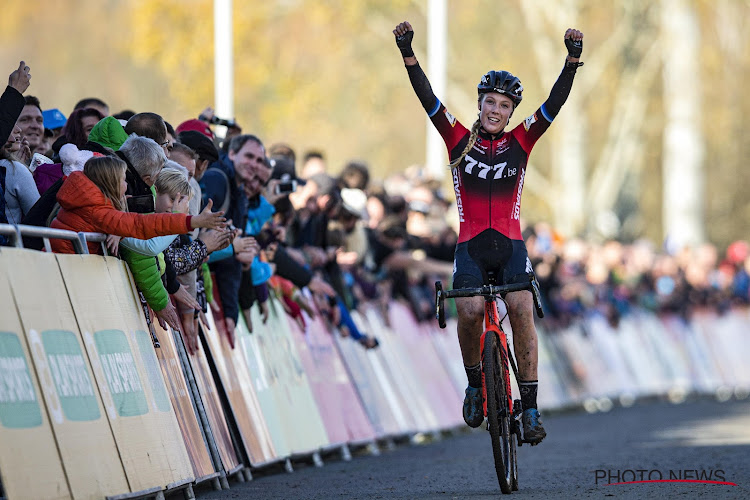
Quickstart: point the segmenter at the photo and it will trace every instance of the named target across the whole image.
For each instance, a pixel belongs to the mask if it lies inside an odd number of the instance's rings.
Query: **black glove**
[[[414,53],[412,49],[411,44],[414,35],[414,31],[411,30],[402,35],[396,35],[396,43],[403,57],[414,57]]]
[[[580,58],[582,51],[582,40],[577,41],[570,38],[565,38],[565,44],[568,51],[568,55],[573,58]]]

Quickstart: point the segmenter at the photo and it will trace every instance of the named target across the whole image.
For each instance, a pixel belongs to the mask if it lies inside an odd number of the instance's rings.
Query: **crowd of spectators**
[[[30,83],[29,67],[22,62],[11,74],[0,104],[0,222],[107,233],[106,251],[126,261],[134,277],[147,320],[178,328],[191,352],[199,347],[199,319],[210,308],[226,324],[227,340],[234,347],[234,331],[241,314],[251,332],[254,318],[268,318],[268,296],[275,294],[285,310],[304,329],[305,315],[318,315],[367,348],[378,347],[376,332],[361,331],[350,313],[366,303],[385,309],[392,299],[407,301],[419,322],[434,318],[434,281],[449,282],[457,233],[455,208],[443,194],[441,184],[414,166],[380,181],[372,178],[366,162],[352,160],[335,174],[329,169],[324,152],[309,151],[299,156],[291,143],[266,144],[260,137],[246,133],[234,120],[221,120],[209,107],[198,116],[175,121],[177,128],[156,113],[125,110],[112,116],[106,102],[97,98],[83,98],[67,116],[56,108],[43,109],[39,98],[24,94]],[[716,247],[708,244],[671,255],[644,241],[626,244],[615,241],[596,243],[559,237],[548,224],[525,227],[524,236],[540,285],[549,324],[563,326],[590,313],[604,314],[615,327],[620,317],[636,307],[688,316],[695,307],[709,307],[720,311],[749,301],[750,253],[747,242],[734,242],[722,256]],[[73,252],[71,243],[60,240],[51,245],[54,252]],[[26,237],[25,246],[41,249],[44,242]],[[216,137],[215,123],[227,125],[224,137]],[[104,253],[101,245],[89,244],[90,253]]]

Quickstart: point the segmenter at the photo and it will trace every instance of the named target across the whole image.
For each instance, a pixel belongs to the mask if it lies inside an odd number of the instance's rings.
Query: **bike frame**
[[[498,339],[498,344],[501,358],[499,361],[505,374],[505,379],[507,403],[507,408],[510,416],[514,416],[513,407],[513,400],[511,387],[509,366],[510,362],[510,353],[508,343],[508,338],[502,327],[498,311],[495,297],[485,297],[485,329],[480,338],[481,354],[481,359],[484,359],[485,340],[486,334],[497,335]],[[482,382],[483,404],[484,415],[487,417],[487,403],[486,384],[484,372],[482,370]]]

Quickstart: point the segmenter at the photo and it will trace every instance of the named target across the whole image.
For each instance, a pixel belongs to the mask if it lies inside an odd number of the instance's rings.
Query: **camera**
[[[277,184],[275,190],[275,194],[288,194],[296,191],[297,187],[297,180],[291,180],[289,181],[282,181]]]
[[[204,115],[200,115],[199,118],[201,121],[205,121],[212,124],[216,125],[220,125],[228,127],[235,127],[237,122],[233,119],[225,119],[214,116],[209,118]]]

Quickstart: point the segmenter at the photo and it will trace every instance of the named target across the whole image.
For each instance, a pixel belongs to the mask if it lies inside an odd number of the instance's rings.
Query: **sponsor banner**
[[[432,338],[439,336],[438,328],[434,321],[419,323],[416,331],[420,347],[420,352],[426,353],[429,358],[430,362],[426,364],[424,374],[428,379],[433,391],[435,399],[430,398],[430,402],[439,418],[441,427],[446,428],[454,427],[463,424],[462,407],[465,394],[463,390],[456,390],[450,377],[447,367],[438,353]],[[416,323],[412,315],[412,320]]]
[[[4,247],[0,255],[0,444],[0,478],[7,498],[30,498],[63,499],[71,498],[56,443],[45,406],[41,389],[11,291],[6,259],[9,254]]]
[[[260,351],[259,355],[263,360],[264,376],[269,385],[278,412],[279,420],[289,451],[293,454],[302,454],[316,451],[330,444],[307,377],[287,324],[285,313],[277,300],[269,299],[267,303],[270,315],[264,325],[256,306],[252,310],[253,332],[251,336],[255,338]]]
[[[455,392],[448,381],[447,375],[440,362],[428,338],[420,333],[420,327],[410,310],[404,304],[395,301],[390,304],[388,311],[390,323],[393,327],[393,333],[404,345],[411,358],[410,368],[411,374],[418,385],[415,396],[415,400],[420,408],[423,419],[421,431],[433,431],[457,425],[456,416],[462,423],[461,408],[463,397],[455,404],[451,398],[444,400],[445,396]]]
[[[282,419],[282,409],[278,403],[275,393],[280,390],[276,371],[273,366],[269,365],[266,355],[266,344],[269,340],[265,336],[257,335],[257,326],[251,334],[246,326],[244,316],[240,314],[236,330],[235,352],[239,349],[251,378],[260,409],[265,419],[267,430],[277,457],[282,458],[288,457],[291,453],[291,446],[285,425]],[[252,320],[255,326],[263,323],[259,315],[253,315]],[[215,342],[227,343],[226,337],[222,335]],[[216,321],[217,326],[224,323]]]
[[[326,430],[329,442],[333,444],[368,441],[375,439],[375,431],[369,421],[333,341],[332,336],[339,335],[339,331],[329,331],[328,326],[319,314],[313,319],[303,312],[305,320],[305,329],[294,320],[286,315],[287,324],[293,338],[305,372],[306,373]]]
[[[365,309],[364,315],[355,312],[351,315],[361,330],[377,336],[380,343],[379,348],[373,351],[365,352],[365,357],[369,362],[377,381],[381,385],[392,415],[397,426],[391,433],[404,434],[431,430],[435,419],[430,408],[424,405],[424,398],[420,391],[419,381],[412,363],[412,356],[402,339],[396,335],[378,309],[371,307]],[[355,353],[360,354],[356,348]],[[425,420],[420,420],[421,415]]]
[[[256,394],[251,373],[247,363],[244,348],[248,344],[240,338],[237,339],[237,348],[231,349],[223,332],[226,324],[222,321],[216,321],[209,308],[207,317],[208,325],[202,325],[205,340],[209,351],[207,355],[213,360],[231,408],[232,413],[239,429],[245,450],[252,465],[256,466],[273,461],[278,458],[259,400]],[[238,328],[238,337],[242,337],[241,328]]]
[[[3,273],[7,276],[24,330],[33,362],[72,496],[89,498],[120,494],[131,491],[100,396],[100,391],[90,365],[70,300],[55,255],[26,250],[4,248],[2,252]],[[35,464],[28,464],[31,470],[37,470]]]
[[[347,337],[342,337],[335,333],[332,337],[352,381],[359,395],[366,413],[373,427],[378,438],[398,434],[402,432],[393,413],[392,408],[388,401],[388,395],[394,393],[388,380],[386,386],[380,383],[368,355],[362,347]],[[382,337],[381,344],[378,350],[383,349]]]
[[[88,257],[60,254],[57,259],[84,341],[89,358],[131,488],[135,492],[166,485],[192,477],[183,443],[173,438],[177,433],[176,422],[163,414],[172,410],[162,380],[150,380],[148,366],[161,379],[152,346],[143,346],[143,333],[140,347],[136,339],[134,326],[143,329],[139,321],[138,310],[129,281],[125,281],[123,263],[114,258]]]

